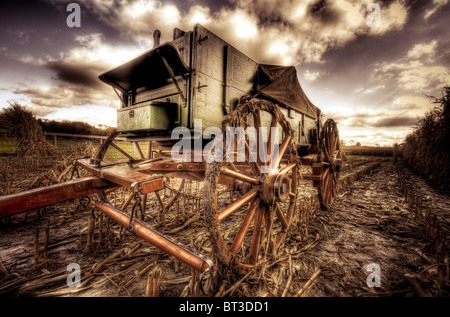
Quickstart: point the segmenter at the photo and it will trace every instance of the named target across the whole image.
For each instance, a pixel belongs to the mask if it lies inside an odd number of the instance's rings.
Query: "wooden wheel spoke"
[[[331,177],[330,179],[330,175],[329,168],[327,168],[325,173],[324,174],[324,180],[325,186],[324,190],[327,190],[328,188],[327,186],[329,185]]]
[[[275,242],[273,238],[273,221],[271,215],[270,209],[267,207],[265,210],[264,214],[265,224],[265,230],[267,238],[267,254],[272,254],[276,251],[276,247]]]
[[[285,152],[291,139],[291,135],[287,135],[280,146],[279,149],[278,153],[274,153],[274,155],[271,166],[273,167],[271,168],[278,168],[278,167]]]
[[[216,222],[220,222],[227,218],[230,215],[241,207],[246,203],[253,199],[253,198],[257,196],[259,189],[260,188],[255,188],[231,204],[216,216]]]
[[[255,264],[258,258],[259,253],[261,246],[261,235],[263,220],[264,211],[265,205],[261,205],[256,216],[254,225],[253,230],[251,244],[250,246],[249,263],[253,265]]]
[[[250,224],[259,208],[259,199],[257,198],[252,201],[252,202],[241,225],[237,234],[230,249],[230,252],[235,255],[236,255],[239,250],[248,231]]]
[[[121,207],[121,211],[122,209],[123,211],[127,208],[134,196],[133,192],[132,194],[131,192],[127,199]]]
[[[338,142],[339,138],[335,136],[334,135],[333,150],[333,157],[336,157],[337,153],[335,153],[339,150],[337,150]]]
[[[139,155],[142,160],[145,160],[145,157],[139,144],[140,143],[136,141],[134,142],[133,142],[137,150]]]
[[[247,162],[249,162],[249,164],[255,174],[260,175],[261,175],[261,169],[259,165],[256,161],[257,161],[254,156],[253,153],[250,152],[250,149],[247,140],[245,142],[245,157]]]
[[[254,178],[241,173],[240,172],[231,170],[225,167],[222,167],[221,169],[221,173],[228,176],[244,181],[251,184],[258,185],[259,185],[259,179]]]
[[[333,179],[335,184],[337,184],[339,180],[339,175],[336,171],[334,174],[333,172]]]
[[[330,170],[329,167],[325,167],[323,171],[322,178],[324,181],[325,181],[328,176]]]
[[[180,193],[183,189],[185,184],[185,179],[182,179],[180,185],[180,186],[177,191],[171,199],[167,204],[168,205],[164,206],[164,210],[168,210],[176,201],[180,195]]]
[[[261,119],[260,112],[261,111],[257,110],[254,115],[254,125],[256,132],[257,155],[257,162],[260,167],[262,163],[261,160],[261,153],[263,153],[262,145],[261,128]]]
[[[278,172],[281,174],[286,174],[290,172],[288,171],[291,171],[296,165],[296,163],[292,163],[290,164],[289,164],[283,168]]]
[[[281,208],[278,203],[275,203],[275,208],[276,214],[278,218],[282,224],[283,228],[287,228],[288,226],[288,224],[286,218],[281,209]]]
[[[133,160],[135,159],[124,150],[114,142],[111,142],[111,146],[112,146],[121,153],[129,159],[132,160]]]
[[[147,159],[149,159],[149,160],[153,158],[152,151],[153,145],[152,141],[148,141],[147,150]]]
[[[277,125],[277,121],[275,116],[272,116],[271,122],[269,130],[267,146],[267,150],[266,152],[268,156],[266,159],[266,165],[270,165],[272,162],[271,158],[272,154],[273,146],[275,144],[276,132],[275,135],[272,135],[273,130],[276,129]]]

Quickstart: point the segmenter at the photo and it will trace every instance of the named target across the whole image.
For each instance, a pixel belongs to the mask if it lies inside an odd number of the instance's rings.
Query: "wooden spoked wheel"
[[[338,129],[335,121],[329,118],[323,125],[320,137],[320,143],[321,151],[320,158],[323,165],[321,186],[318,188],[319,200],[322,208],[327,209],[331,206],[337,193],[341,164],[341,154]]]
[[[118,136],[119,138],[120,133],[114,130],[101,145],[97,151],[95,158],[96,160],[100,160],[104,162],[108,161],[137,162],[147,160],[152,158],[150,142],[126,141],[123,142],[122,147],[117,141]]]
[[[246,103],[238,106],[235,110],[226,116],[222,123],[223,147],[223,162],[213,161],[208,164],[206,169],[204,207],[205,219],[210,231],[213,254],[219,265],[225,265],[237,270],[241,273],[245,272],[266,260],[274,257],[286,238],[294,218],[300,164],[293,139],[293,131],[277,105],[263,100],[251,100]],[[237,136],[233,142],[225,134],[231,129],[242,128],[246,136]],[[229,188],[235,189],[233,200],[230,201]],[[265,142],[255,142],[260,139]]]
[[[92,162],[96,165],[123,164],[130,164],[136,166],[142,163],[150,162],[154,156],[152,152],[155,149],[150,141],[131,141],[117,140],[121,133],[113,131],[101,145],[98,149],[95,157]],[[192,180],[189,180],[166,176],[164,180],[165,189],[154,192],[154,200],[157,204],[158,213],[155,219],[157,225],[165,226],[165,216],[171,211],[175,210],[175,218],[178,214],[178,202],[182,199],[184,203],[182,209],[192,209],[195,207],[194,202],[195,196],[192,192],[193,189]],[[107,197],[115,197],[113,192],[125,191],[125,197],[116,207],[124,211],[130,208],[136,203],[136,197],[131,189],[120,187],[108,192],[103,192],[103,199],[112,200]],[[148,199],[153,193],[144,194],[140,197],[141,203],[140,210],[145,213]]]
[[[152,148],[150,142],[143,142],[119,140],[120,133],[115,130],[108,135],[108,136],[99,147],[95,155],[91,160],[91,164],[98,166],[106,166],[128,164],[134,164],[152,159]],[[124,187],[118,187],[112,190],[102,192],[102,199],[114,204],[118,208],[124,211],[135,204],[134,193],[130,190]],[[141,198],[140,208],[142,211],[142,217],[143,219],[147,200],[147,194],[143,194]],[[123,199],[118,198],[123,196]]]

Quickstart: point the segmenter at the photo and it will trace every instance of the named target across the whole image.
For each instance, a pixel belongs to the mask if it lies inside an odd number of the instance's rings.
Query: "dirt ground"
[[[355,182],[338,196],[329,213],[324,236],[314,248],[308,252],[307,258],[319,260],[316,265],[322,268],[323,274],[311,291],[309,296],[386,296],[395,295],[406,296],[417,295],[406,276],[422,273],[419,278],[429,283],[430,276],[438,273],[439,263],[433,259],[432,252],[428,253],[429,240],[425,237],[422,224],[416,221],[414,215],[408,207],[398,185],[398,173],[392,162],[387,162],[374,173]],[[424,194],[435,201],[431,204],[436,208],[442,208],[442,213],[450,212],[450,201],[448,197],[430,189],[425,182],[416,177]],[[369,273],[366,267],[372,263],[378,264],[380,271],[380,287],[368,287],[367,280]],[[425,295],[448,296],[448,279],[444,289],[432,290],[432,285],[424,282]],[[425,272],[431,275],[425,277]]]
[[[187,266],[116,226],[90,208],[83,209],[79,201],[67,202],[1,220],[0,225],[0,262],[3,267],[0,271],[0,296],[58,296],[93,297],[120,296],[143,297],[149,275],[159,280],[159,297],[197,296],[229,296],[233,297],[252,296],[290,297],[299,295],[313,297],[448,296],[450,291],[448,253],[447,248],[442,249],[448,236],[450,204],[449,194],[435,189],[419,176],[413,174],[390,159],[350,157],[340,179],[349,177],[329,211],[315,210],[309,216],[308,225],[293,233],[276,259],[243,276],[233,276],[222,282],[220,289],[205,294],[198,288],[199,275]],[[211,252],[207,233],[203,231],[198,206],[183,214],[168,216],[162,231],[174,236],[177,240],[203,254]],[[422,210],[431,210],[439,220],[439,241],[427,228],[425,222],[417,218],[417,209],[412,208],[411,193],[420,198]],[[67,287],[68,265],[76,263],[81,272],[81,286],[74,288]],[[95,218],[96,229],[93,244],[87,249],[88,222],[92,214]],[[305,186],[302,196],[316,196],[315,188]],[[157,201],[149,198],[149,209],[158,209]],[[39,258],[35,259],[36,236],[39,242]],[[106,241],[105,229],[108,225],[111,229],[111,237]],[[43,253],[46,235],[48,239],[47,256]],[[194,186],[190,189],[194,194],[200,189]],[[368,267],[377,267],[379,271],[368,271]]]

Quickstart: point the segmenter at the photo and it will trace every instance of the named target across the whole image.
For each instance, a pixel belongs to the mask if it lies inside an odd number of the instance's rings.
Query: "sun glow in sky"
[[[448,36],[448,20],[450,5],[448,0],[405,1],[401,0],[378,1],[358,0],[231,0],[225,1],[197,0],[130,0],[116,1],[82,0],[74,1],[81,6],[81,28],[70,28],[66,25],[68,0],[15,1],[0,1],[0,108],[8,107],[8,101],[15,100],[30,109],[39,117],[58,120],[74,120],[114,126],[119,102],[111,88],[97,80],[100,74],[140,54],[153,46],[153,31],[158,28],[162,33],[161,42],[171,41],[174,26],[186,31],[192,30],[195,23],[202,24],[259,63],[296,66],[299,81],[308,98],[325,113],[325,118],[334,118],[338,123],[341,139],[369,145],[389,145],[402,142],[417,121],[433,106],[427,96],[441,97],[441,89],[450,82],[450,40]],[[370,3],[379,4],[381,24],[377,27],[367,25],[368,12],[367,8]]]

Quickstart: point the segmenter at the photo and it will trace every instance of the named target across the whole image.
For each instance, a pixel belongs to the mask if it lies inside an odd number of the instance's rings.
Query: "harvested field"
[[[218,289],[208,293],[201,292],[198,274],[187,266],[124,230],[92,208],[92,202],[69,201],[1,220],[0,259],[0,296],[66,296],[70,297],[91,296],[129,296],[134,297],[151,296],[170,297],[193,296],[226,296],[233,297],[252,296],[289,297],[300,296],[323,297],[362,296],[366,297],[407,296],[449,296],[449,270],[447,241],[450,204],[448,193],[435,190],[419,177],[412,174],[390,159],[357,156],[348,159],[341,174],[341,188],[333,207],[327,211],[320,210],[317,198],[317,190],[305,181],[299,187],[298,214],[292,234],[277,257],[265,263],[243,276],[231,275],[223,279]],[[146,213],[146,221],[185,245],[207,256],[211,251],[210,243],[202,222],[201,183],[191,182],[185,188],[185,195],[162,215],[154,193],[149,195]],[[2,195],[57,181],[60,177],[53,164],[41,165],[40,169],[28,172],[25,163],[9,161],[2,169]],[[81,275],[81,287],[73,288],[67,287],[68,265],[79,264]],[[378,264],[380,271],[380,287],[369,287],[367,265]],[[114,204],[121,206],[130,193],[124,189],[109,197]],[[161,192],[161,199],[168,201],[174,193],[167,189]],[[66,172],[61,166],[58,173]],[[171,183],[171,187],[176,188],[178,184]]]

